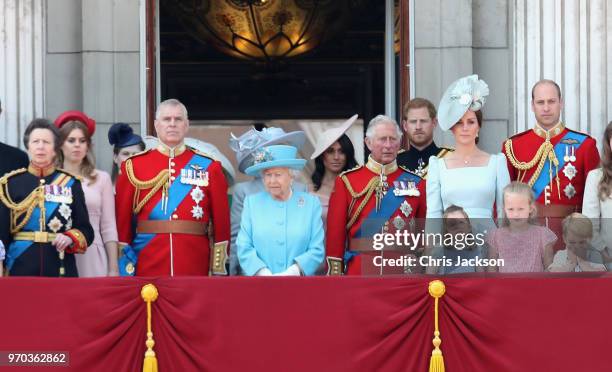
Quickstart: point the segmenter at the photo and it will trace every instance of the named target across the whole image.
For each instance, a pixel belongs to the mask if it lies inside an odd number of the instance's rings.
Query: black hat
[[[115,123],[110,127],[108,134],[109,143],[117,148],[122,148],[143,143],[143,141],[141,137],[133,132],[133,130],[129,124],[123,123]]]

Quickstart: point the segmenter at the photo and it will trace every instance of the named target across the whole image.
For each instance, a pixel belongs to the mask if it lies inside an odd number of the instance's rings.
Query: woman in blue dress
[[[440,103],[438,113],[438,122],[441,129],[451,131],[455,140],[455,150],[443,158],[430,157],[427,183],[427,204],[428,232],[439,232],[439,226],[443,211],[451,205],[461,206],[472,222],[475,233],[485,233],[495,227],[493,219],[495,205],[497,216],[501,216],[503,205],[503,189],[510,181],[506,160],[503,154],[489,154],[480,149],[477,144],[480,130],[482,126],[482,108],[489,93],[488,85],[475,74],[455,81],[446,91]]]
[[[285,145],[273,145],[259,149],[254,155],[255,163],[244,171],[249,175],[254,176],[260,173],[265,187],[265,191],[247,196],[245,200],[241,218],[241,225],[236,241],[239,263],[245,274],[251,276],[287,275],[292,276],[313,275],[324,258],[324,234],[321,216],[321,205],[317,196],[293,190],[292,185],[295,172],[303,168],[307,160],[296,158],[297,147]]]

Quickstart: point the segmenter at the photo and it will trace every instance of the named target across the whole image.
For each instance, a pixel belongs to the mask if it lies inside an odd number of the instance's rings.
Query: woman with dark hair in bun
[[[318,197],[322,206],[322,216],[324,228],[326,227],[327,215],[329,204],[329,199],[334,187],[335,182],[337,177],[344,171],[354,168],[358,165],[356,160],[354,147],[350,139],[345,133],[357,119],[357,115],[354,115],[339,126],[330,128],[323,132],[315,145],[315,149],[311,157],[315,162],[315,169],[311,176],[311,183],[309,186],[309,191]]]
[[[133,130],[129,124],[123,123],[116,123],[109,129],[108,136],[109,142],[113,147],[113,165],[111,177],[114,186],[118,175],[121,163],[131,156],[145,150],[145,144],[141,136],[134,134]]]

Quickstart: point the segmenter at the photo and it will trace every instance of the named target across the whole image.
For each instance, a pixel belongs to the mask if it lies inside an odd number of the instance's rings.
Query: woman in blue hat
[[[125,123],[116,123],[109,129],[108,136],[109,142],[113,147],[113,165],[111,177],[114,185],[120,169],[121,163],[131,156],[145,150],[145,144],[140,136],[134,133],[130,125]]]
[[[285,145],[273,145],[260,148],[254,154],[254,164],[246,169],[245,173],[252,176],[260,174],[264,183],[265,191],[247,196],[244,202],[240,229],[236,241],[239,262],[244,274],[252,276],[286,275],[290,276],[313,275],[324,258],[324,234],[321,216],[321,205],[318,198],[305,192],[295,191],[292,187],[294,173],[304,167],[306,160],[296,158],[297,147]]]
[[[438,122],[441,129],[451,131],[455,140],[455,151],[443,158],[431,157],[429,161],[429,169],[427,181],[427,215],[429,231],[434,232],[431,226],[438,224],[444,210],[451,205],[461,206],[472,222],[475,232],[482,232],[495,227],[493,220],[495,203],[498,216],[501,216],[503,204],[503,188],[510,182],[506,159],[503,154],[488,154],[477,146],[479,134],[482,124],[482,108],[489,93],[488,85],[476,75],[470,75],[455,81],[446,91],[440,103],[438,113]]]

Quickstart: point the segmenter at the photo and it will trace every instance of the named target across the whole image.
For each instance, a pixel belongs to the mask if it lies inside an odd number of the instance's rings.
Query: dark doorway
[[[175,16],[162,5],[160,12],[160,67],[161,99],[177,98],[185,103],[189,110],[190,119],[202,121],[246,120],[261,121],[284,119],[347,118],[356,112],[367,123],[374,115],[384,112],[384,0],[364,0],[351,11],[348,28],[306,55],[290,59],[272,70],[254,62],[227,56],[212,46],[194,38]]]

